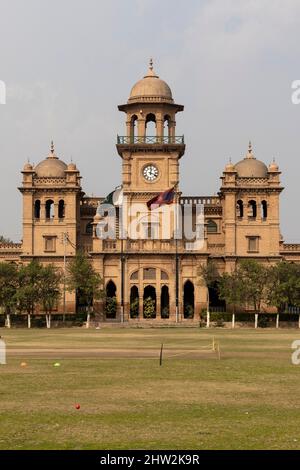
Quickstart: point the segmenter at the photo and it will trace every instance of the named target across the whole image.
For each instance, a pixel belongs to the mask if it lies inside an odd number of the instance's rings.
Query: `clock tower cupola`
[[[117,147],[118,152],[122,159],[122,181],[124,193],[130,200],[144,202],[148,200],[151,195],[175,186],[179,181],[179,161],[185,150],[184,137],[176,135],[176,121],[175,117],[177,112],[183,111],[184,107],[174,103],[171,90],[167,83],[159,78],[153,68],[153,63],[151,58],[147,74],[132,87],[127,104],[119,105],[118,109],[126,113],[126,135],[118,136]]]

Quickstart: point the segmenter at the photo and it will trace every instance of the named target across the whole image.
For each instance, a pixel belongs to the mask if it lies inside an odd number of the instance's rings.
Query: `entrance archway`
[[[115,283],[111,280],[107,283],[106,288],[106,299],[105,310],[106,318],[110,319],[114,319],[116,318],[117,308],[116,291],[116,287]]]
[[[193,283],[189,280],[185,282],[184,287],[184,318],[187,319],[192,319],[194,316],[194,287]]]
[[[149,285],[144,288],[143,303],[143,314],[144,318],[156,318],[156,291],[154,286]]]
[[[138,318],[139,314],[139,294],[138,287],[136,286],[132,286],[130,292],[130,317],[133,318]]]
[[[161,290],[161,318],[165,318],[163,319],[169,318],[169,290],[168,286],[164,285]]]

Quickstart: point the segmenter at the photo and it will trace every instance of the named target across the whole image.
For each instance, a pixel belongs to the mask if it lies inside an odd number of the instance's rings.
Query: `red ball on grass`
[[[76,404],[75,407],[78,411],[80,408],[80,404]]]

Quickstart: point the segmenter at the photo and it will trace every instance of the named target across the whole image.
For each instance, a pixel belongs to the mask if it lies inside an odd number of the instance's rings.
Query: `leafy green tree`
[[[209,260],[206,266],[202,265],[199,268],[198,273],[201,278],[201,282],[206,286],[207,290],[207,312],[209,312],[210,299],[209,296],[209,289],[212,288],[218,288],[220,277],[217,266],[215,262],[211,260]],[[193,316],[193,312],[192,311],[191,316]]]
[[[61,297],[61,286],[62,274],[53,264],[49,264],[51,265],[42,266],[39,286],[40,300],[41,305],[46,315],[47,328],[50,328],[51,320],[51,315],[54,309]]]
[[[18,286],[18,269],[15,264],[5,263],[0,263],[0,307],[1,313],[6,315],[7,326],[10,327],[10,315],[15,311],[17,304],[17,299],[16,295]]]
[[[18,310],[21,312],[26,312],[28,316],[28,327],[32,326],[31,325],[31,316],[35,311],[41,300],[41,287],[43,266],[37,261],[33,259],[28,265],[24,265],[20,267],[18,274],[18,288],[16,294],[17,301],[18,305]]]
[[[241,261],[237,269],[237,275],[240,281],[240,296],[242,303],[247,303],[252,306],[255,313],[260,313],[263,304],[267,304],[270,278],[270,268],[263,265],[255,260],[250,259]]]
[[[277,307],[278,311],[284,311],[287,305],[298,307],[300,307],[300,265],[292,263],[286,261],[282,261],[270,269],[270,280],[268,294],[268,303],[273,306]]]
[[[69,292],[76,292],[80,303],[86,305],[87,315],[87,327],[89,327],[90,317],[93,312],[93,302],[104,297],[103,282],[101,277],[94,269],[91,262],[82,252],[78,252],[74,258],[67,264],[67,271],[66,284]]]
[[[143,307],[144,317],[147,318],[154,318],[155,316],[155,301],[152,297],[148,296],[150,297],[145,298],[143,303]]]
[[[243,281],[241,280],[237,271],[232,272],[234,273],[228,274],[230,273],[225,273],[220,277],[219,282],[219,288],[220,298],[226,302],[226,305],[232,305],[234,314],[237,306],[242,302]]]

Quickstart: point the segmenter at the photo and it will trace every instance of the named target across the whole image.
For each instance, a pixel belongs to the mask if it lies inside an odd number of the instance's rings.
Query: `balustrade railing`
[[[128,136],[119,136],[118,134],[117,139],[117,144],[121,145],[142,144],[184,144],[184,136]]]

